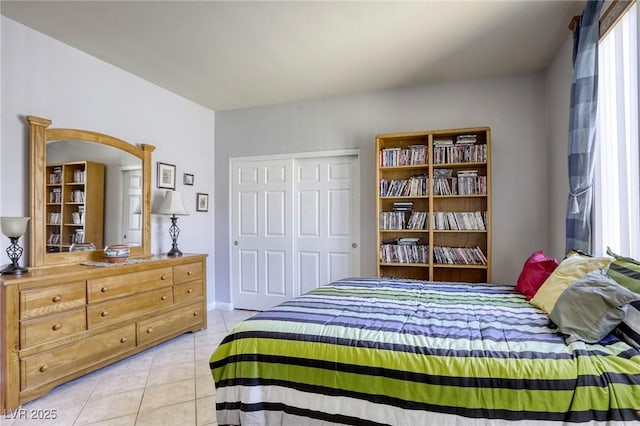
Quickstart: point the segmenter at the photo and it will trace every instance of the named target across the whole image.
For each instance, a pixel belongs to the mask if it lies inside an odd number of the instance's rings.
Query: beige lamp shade
[[[13,238],[18,238],[22,236],[26,233],[27,225],[31,217],[0,217],[0,225],[2,232],[6,237]]]
[[[167,191],[161,204],[159,208],[156,213],[166,215],[175,215],[177,216],[188,215],[190,214],[186,209],[182,201],[181,193],[177,191]]]

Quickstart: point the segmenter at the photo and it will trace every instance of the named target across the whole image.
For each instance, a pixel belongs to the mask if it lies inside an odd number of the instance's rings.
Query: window
[[[593,253],[601,256],[609,246],[616,253],[640,259],[640,162],[638,108],[638,49],[637,4],[633,4],[599,42],[597,144],[594,186],[594,227],[593,232],[594,242]]]

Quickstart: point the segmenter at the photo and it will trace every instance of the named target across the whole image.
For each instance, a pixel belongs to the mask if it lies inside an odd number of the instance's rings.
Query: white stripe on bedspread
[[[561,423],[538,420],[523,420],[515,422],[497,419],[475,419],[455,415],[404,409],[388,405],[374,404],[358,399],[325,395],[321,398],[314,394],[278,386],[231,386],[220,389],[216,392],[216,402],[241,401],[246,404],[277,403],[284,401],[296,401],[296,408],[354,417],[367,421],[392,425],[423,426],[503,426],[509,425],[528,426],[550,425],[557,426]],[[335,425],[333,423],[285,413],[281,411],[260,411],[248,412],[237,410],[217,410],[217,420],[219,425],[234,425],[257,426],[265,425],[316,426],[324,426]],[[608,426],[628,425],[628,423],[612,421],[610,422],[590,422],[581,424],[588,425]]]
[[[511,426],[515,424],[522,426],[559,425],[559,423],[538,420],[532,421],[524,420],[516,422],[496,419],[476,419],[454,415],[405,409],[386,405],[370,403],[362,400],[345,397],[327,396],[319,397],[318,395],[278,386],[234,386],[219,389],[215,397],[217,402],[242,401],[246,404],[277,403],[284,401],[296,401],[295,407],[324,413],[355,417],[363,420],[363,423],[374,422],[392,425],[425,426]],[[323,426],[336,425],[333,423],[285,413],[281,411],[266,411],[246,412],[238,410],[217,410],[217,423],[221,425],[238,425],[251,426],[272,425],[295,426]],[[626,425],[625,422],[596,422],[582,423],[586,425],[611,426]]]

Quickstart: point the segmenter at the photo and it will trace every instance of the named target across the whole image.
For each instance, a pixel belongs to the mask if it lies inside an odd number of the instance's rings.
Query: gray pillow
[[[562,333],[568,335],[567,344],[577,340],[589,343],[597,343],[610,333],[621,323],[625,316],[628,303],[638,297],[628,289],[618,284],[614,280],[607,276],[604,270],[600,269],[591,272],[573,283],[564,290],[559,297],[550,315],[550,319],[558,326],[558,330]]]

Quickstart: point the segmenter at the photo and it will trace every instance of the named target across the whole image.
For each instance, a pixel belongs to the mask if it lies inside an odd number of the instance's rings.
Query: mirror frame
[[[29,250],[30,267],[34,268],[52,266],[90,261],[105,261],[103,249],[99,247],[92,251],[46,253],[46,208],[45,204],[46,196],[46,147],[49,142],[61,140],[74,140],[100,144],[113,147],[129,153],[142,160],[143,187],[142,192],[142,246],[130,247],[130,257],[151,256],[151,250],[151,156],[156,147],[148,144],[134,145],[123,140],[108,135],[86,130],[55,128],[50,128],[51,120],[33,116],[27,116],[30,132],[30,188],[31,194],[30,209],[31,219],[30,223]]]

